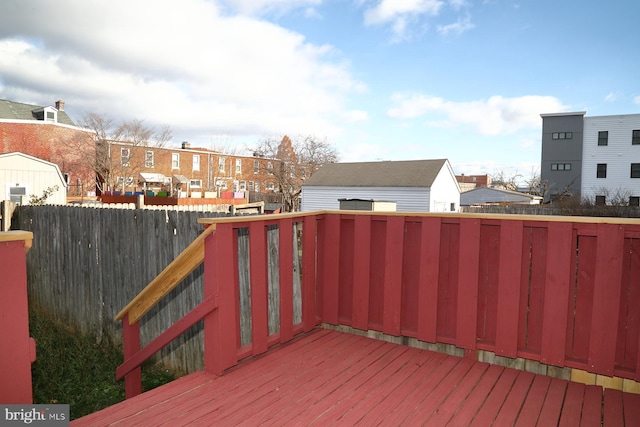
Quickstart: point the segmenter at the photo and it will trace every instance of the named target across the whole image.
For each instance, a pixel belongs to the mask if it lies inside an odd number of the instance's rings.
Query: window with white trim
[[[199,171],[200,169],[200,156],[198,155],[193,155],[193,159],[192,168],[193,171]]]
[[[179,169],[180,167],[180,157],[179,153],[172,153],[172,169]]]
[[[145,154],[145,167],[148,168],[153,168],[154,166],[154,152],[152,151],[146,151]]]
[[[121,148],[121,165],[124,166],[128,167],[130,164],[130,157],[131,153],[129,148]]]

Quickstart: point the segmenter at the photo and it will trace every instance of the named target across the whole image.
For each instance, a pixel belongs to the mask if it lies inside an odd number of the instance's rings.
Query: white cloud
[[[44,105],[63,97],[67,107],[77,120],[86,112],[105,113],[117,120],[139,118],[153,125],[169,123],[177,139],[216,134],[242,134],[307,133],[330,135],[340,130],[341,121],[350,114],[344,103],[346,95],[364,90],[365,85],[352,77],[348,64],[333,46],[308,43],[302,35],[256,18],[224,15],[216,2],[203,0],[159,0],[152,3],[117,0],[106,2],[67,1],[57,4],[32,0],[14,0],[0,16],[0,97]],[[312,5],[320,1],[264,1],[256,2],[256,10],[274,5]],[[179,130],[191,128],[191,135],[181,135]],[[235,3],[251,8],[253,1]]]
[[[346,122],[349,123],[365,122],[369,120],[369,115],[367,111],[361,110],[352,110],[344,113],[343,117]]]
[[[303,9],[306,16],[317,13],[313,7],[321,4],[323,0],[223,0],[223,2],[239,13],[247,15],[255,16],[267,13],[276,13],[283,14],[296,9]]]
[[[368,8],[364,14],[365,25],[375,25],[390,24],[395,37],[398,38],[403,38],[407,30],[408,22],[415,20],[422,16],[434,16],[438,14],[445,2],[439,0],[382,0],[374,7]]]
[[[633,102],[637,105],[640,105],[640,96],[637,96],[633,98]]]
[[[615,92],[610,92],[610,93],[606,95],[605,100],[607,102],[612,102],[616,101],[619,97],[619,93]]]
[[[475,26],[471,21],[471,17],[467,15],[465,18],[460,18],[454,23],[446,25],[439,25],[436,30],[442,35],[446,36],[452,33],[460,34],[464,32],[468,31],[474,28]]]
[[[485,100],[460,102],[448,101],[442,98],[419,94],[396,93],[392,97],[393,107],[388,110],[388,117],[404,120],[424,118],[430,126],[453,128],[461,126],[469,126],[482,135],[494,135],[515,133],[521,130],[538,128],[541,122],[540,113],[565,111],[568,109],[557,98],[549,96],[526,96],[510,98],[499,96],[493,96]]]

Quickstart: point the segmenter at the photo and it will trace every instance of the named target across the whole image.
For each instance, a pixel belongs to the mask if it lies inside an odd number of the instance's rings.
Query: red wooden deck
[[[106,409],[72,422],[72,426],[137,425],[151,426],[246,425],[402,425],[465,426],[469,425],[568,426],[635,426],[640,425],[640,395],[602,389],[484,363],[330,330],[317,329],[259,356],[246,360],[218,377],[202,372],[195,373]]]

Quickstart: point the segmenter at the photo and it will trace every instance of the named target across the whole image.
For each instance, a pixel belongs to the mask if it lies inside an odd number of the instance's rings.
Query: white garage
[[[66,204],[66,182],[57,165],[19,152],[0,154],[0,200],[9,200],[18,204],[29,204],[32,195],[39,198],[49,189],[53,190],[46,200],[45,204]]]

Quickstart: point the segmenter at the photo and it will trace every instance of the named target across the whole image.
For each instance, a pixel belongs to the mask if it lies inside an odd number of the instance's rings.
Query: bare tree
[[[123,122],[116,127],[113,120],[103,115],[95,113],[88,113],[81,122],[82,126],[91,130],[95,133],[96,155],[92,166],[98,177],[97,186],[102,191],[120,188],[123,189],[132,184],[131,180],[135,180],[138,173],[145,166],[145,147],[163,147],[172,140],[172,132],[169,126],[162,126],[159,131],[145,125],[143,120],[135,119]]]
[[[497,171],[492,174],[492,187],[497,188],[513,191],[518,191],[518,180],[523,176],[516,171],[511,177],[506,172],[502,171]]]
[[[297,207],[303,182],[307,179],[320,167],[324,164],[337,162],[339,158],[338,154],[334,147],[329,144],[326,139],[320,139],[313,136],[298,137],[294,142],[286,134],[281,140],[274,137],[266,137],[250,150],[255,156],[275,160],[266,163],[267,173],[273,178],[278,191],[282,193],[285,211],[294,211]]]

